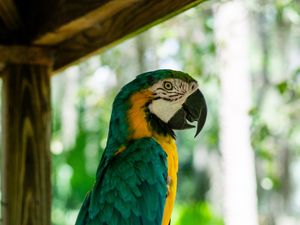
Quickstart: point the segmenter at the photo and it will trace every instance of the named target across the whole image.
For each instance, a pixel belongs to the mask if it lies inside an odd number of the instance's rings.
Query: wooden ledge
[[[1,46],[0,44],[0,63],[8,64],[24,64],[37,65],[41,65],[52,66],[54,62],[54,52],[52,49],[48,48],[44,48],[33,46],[21,46],[17,45],[7,46]]]

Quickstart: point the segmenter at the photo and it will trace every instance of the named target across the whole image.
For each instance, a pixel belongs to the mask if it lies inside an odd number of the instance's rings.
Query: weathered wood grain
[[[54,70],[59,70],[99,50],[103,50],[152,26],[164,20],[198,4],[204,0],[143,0],[50,0],[46,2],[42,2],[38,0],[33,0],[30,8],[24,1],[0,0],[0,43],[14,45],[51,46],[56,50]],[[5,29],[1,25],[1,17],[6,25],[15,29],[14,31],[7,34]],[[3,54],[4,58],[8,56]]]
[[[94,53],[96,51],[103,50],[114,45],[120,41],[130,37],[136,34],[181,12],[186,9],[190,8],[203,1],[204,0],[182,0],[178,1],[170,0],[153,0],[149,1],[145,0],[139,0],[139,1],[126,8],[118,13],[113,15],[81,32],[70,39],[56,46],[56,59],[54,65],[54,70],[60,70],[72,63],[76,62],[84,57]]]
[[[50,173],[50,123],[51,119],[50,100],[50,83],[49,68],[46,66],[30,65],[7,65],[6,70],[3,76],[3,107],[2,118],[3,128],[2,189],[2,209],[3,225],[50,225],[51,192]]]
[[[57,44],[68,39],[86,29],[118,13],[118,12],[135,3],[142,0],[101,0],[103,1],[95,0],[84,1],[80,0],[72,1],[60,1],[60,3],[57,7],[57,10],[53,11],[51,16],[46,23],[41,28],[37,37],[33,42],[36,45],[52,46]]]
[[[54,52],[52,49],[48,48],[43,48],[39,47],[14,45],[12,46],[4,46],[0,45],[0,62],[6,63],[19,64],[43,65],[45,65],[52,66],[53,62],[53,56]]]

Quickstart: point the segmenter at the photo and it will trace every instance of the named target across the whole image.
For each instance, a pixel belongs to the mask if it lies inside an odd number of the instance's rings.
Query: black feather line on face
[[[170,98],[177,97],[182,97],[183,95],[178,94],[175,94],[167,96]]]
[[[165,97],[161,97],[161,99],[172,102],[173,100],[169,98]]]
[[[174,90],[167,90],[163,88],[157,88],[156,91],[164,91],[161,93],[178,93],[178,91]]]

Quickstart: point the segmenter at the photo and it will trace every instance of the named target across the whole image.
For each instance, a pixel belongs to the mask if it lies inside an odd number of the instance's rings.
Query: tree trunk
[[[40,65],[17,65],[9,64],[6,68],[3,78],[3,109],[2,114],[3,128],[2,191],[2,207],[3,225],[50,225],[51,194],[50,171],[50,154],[49,147],[51,127],[50,124],[51,119],[50,100],[50,82],[49,67]]]
[[[284,137],[281,141],[279,137],[278,139],[279,152],[277,154],[277,168],[279,175],[280,181],[281,187],[280,185],[280,190],[282,197],[282,208],[281,213],[275,215],[278,216],[283,216],[279,214],[284,214],[289,212],[291,207],[290,197],[291,189],[291,182],[290,169],[289,167],[291,163],[292,158],[288,142]],[[291,62],[290,58],[291,48],[295,48],[291,44],[291,38],[290,40],[291,32],[291,24],[285,22],[283,19],[277,21],[277,25],[276,29],[277,35],[276,34],[277,40],[276,44],[278,49],[279,62],[278,74],[279,80],[289,80],[290,76],[293,72],[291,66]],[[282,99],[282,104],[286,104],[286,100]],[[291,119],[287,118],[287,121],[292,121]],[[288,127],[289,122],[287,122]]]
[[[250,119],[248,113],[250,109],[251,95],[250,69],[248,53],[249,35],[249,28],[247,11],[243,0],[235,0],[223,3],[216,8],[215,15],[215,30],[216,34],[218,55],[220,66],[221,91],[220,132],[221,143],[220,145],[223,159],[224,177],[224,193],[225,223],[228,225],[258,225],[257,210],[256,179],[255,172],[254,157],[250,142]]]
[[[147,70],[146,65],[147,65],[146,58],[146,35],[144,34],[140,34],[140,35],[136,37],[136,48],[138,64],[138,69],[139,73],[142,73],[146,71]]]

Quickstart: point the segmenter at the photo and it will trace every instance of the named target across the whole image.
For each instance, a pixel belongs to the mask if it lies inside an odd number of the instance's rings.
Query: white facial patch
[[[188,83],[182,80],[178,79],[165,79],[153,85],[150,89],[154,94],[157,99],[152,101],[149,107],[150,112],[154,114],[159,118],[166,123],[170,122],[169,121],[174,115],[182,106],[188,97],[197,90],[198,86],[196,82]]]

